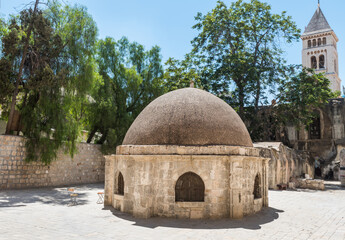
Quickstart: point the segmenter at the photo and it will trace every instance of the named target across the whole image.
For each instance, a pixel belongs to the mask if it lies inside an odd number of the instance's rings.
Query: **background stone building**
[[[295,149],[308,151],[314,160],[315,168],[315,177],[319,177],[338,180],[340,167],[340,153],[345,145],[345,139],[344,130],[345,118],[344,97],[337,99],[330,99],[329,104],[325,104],[322,109],[318,110],[319,115],[309,127],[309,130],[302,129],[298,131],[294,126],[287,127],[287,139],[288,144]],[[330,26],[319,5],[317,9],[301,37],[303,43],[302,56],[302,66],[315,69],[316,73],[323,72],[330,81],[331,83],[330,89],[334,91],[341,91],[341,80],[339,77],[337,42],[339,41],[337,36]]]
[[[317,110],[318,116],[309,127],[309,131],[304,128],[298,130],[294,125],[287,126],[283,129],[277,129],[269,125],[273,123],[268,123],[264,133],[264,140],[269,141],[281,141],[287,146],[301,153],[308,153],[308,158],[305,162],[309,162],[309,166],[313,166],[313,174],[310,174],[309,167],[298,172],[319,178],[339,180],[340,166],[341,159],[340,154],[345,148],[345,135],[344,131],[345,117],[345,103],[344,98],[332,99],[320,109]],[[319,5],[317,9],[301,37],[303,45],[302,54],[302,65],[307,68],[314,68],[316,73],[323,72],[328,79],[330,80],[331,84],[330,88],[334,91],[340,91],[341,81],[338,70],[338,56],[337,45],[338,39],[335,33],[330,26]],[[262,108],[262,113],[269,115],[271,114],[270,110],[272,106]]]
[[[340,160],[340,154],[343,149],[345,149],[345,135],[344,131],[345,117],[345,102],[343,98],[331,99],[328,104],[323,107],[319,112],[319,117],[314,120],[308,131],[304,129],[297,130],[294,126],[287,127],[287,136],[290,146],[294,148],[294,149],[308,151],[314,160],[315,170],[315,177],[321,177],[327,179],[332,179],[339,180]]]

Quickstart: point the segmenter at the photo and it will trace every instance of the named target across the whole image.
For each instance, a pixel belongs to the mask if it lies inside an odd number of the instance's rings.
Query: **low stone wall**
[[[309,179],[297,179],[295,182],[295,187],[298,188],[306,189],[319,190],[325,190],[324,182],[323,180]]]
[[[298,178],[307,174],[312,178],[314,177],[314,166],[308,153],[303,151],[299,151],[294,149],[289,148],[280,142],[263,142],[259,143],[255,143],[254,147],[260,150],[260,157],[270,158],[269,164],[269,168],[268,181],[270,189],[278,189],[278,185],[288,185],[291,178]]]
[[[24,161],[25,157],[25,138],[17,136],[10,136],[0,135],[0,189],[6,189],[27,188],[36,187],[59,186],[78,184],[104,182],[104,170],[105,160],[100,150],[100,146],[98,145],[82,143],[78,145],[77,151],[73,159],[61,149],[58,153],[57,159],[49,165],[45,165],[40,162],[34,162],[28,163]]]

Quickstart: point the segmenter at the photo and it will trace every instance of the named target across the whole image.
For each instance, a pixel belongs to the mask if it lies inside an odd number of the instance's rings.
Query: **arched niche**
[[[121,172],[118,172],[116,179],[115,177],[114,193],[120,195],[124,195],[124,180],[123,176]]]
[[[260,174],[258,172],[257,174],[254,181],[254,187],[253,191],[254,199],[257,199],[262,198],[262,191]]]
[[[200,176],[192,172],[187,172],[180,176],[177,181],[175,187],[175,201],[178,202],[204,202],[205,186],[203,181]]]

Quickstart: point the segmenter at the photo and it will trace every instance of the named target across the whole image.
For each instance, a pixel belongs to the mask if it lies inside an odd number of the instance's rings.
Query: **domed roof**
[[[182,145],[191,146],[222,145],[245,146],[252,147],[253,145],[250,136],[243,122],[236,112],[226,103],[219,98],[205,91],[194,88],[185,88],[170,92],[159,97],[149,104],[139,115],[135,120],[129,129],[123,141],[123,145]]]

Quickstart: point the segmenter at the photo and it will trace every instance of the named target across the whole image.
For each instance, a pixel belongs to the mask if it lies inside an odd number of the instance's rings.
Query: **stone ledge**
[[[124,199],[124,195],[114,194],[114,199],[117,200],[123,200]]]
[[[199,208],[203,209],[203,208],[205,204],[205,202],[176,202],[176,205],[181,208]]]
[[[116,152],[117,155],[230,155],[249,156],[260,157],[260,150],[256,148],[252,147],[228,146],[223,145],[201,146],[190,146],[168,145],[122,145],[117,147]]]

